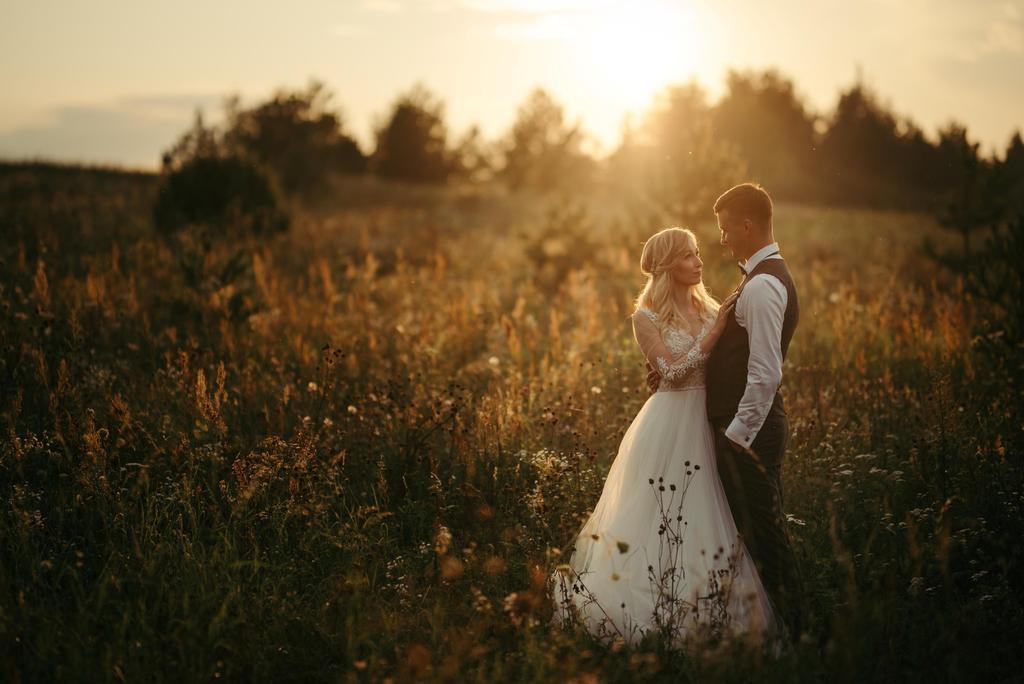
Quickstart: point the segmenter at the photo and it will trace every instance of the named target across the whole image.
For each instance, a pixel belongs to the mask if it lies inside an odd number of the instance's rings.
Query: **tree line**
[[[836,205],[937,211],[953,202],[963,205],[966,195],[982,193],[998,213],[1019,213],[1024,207],[1024,145],[1019,131],[1013,134],[1003,154],[983,155],[963,124],[952,121],[931,137],[909,118],[895,114],[870,87],[859,81],[840,93],[834,111],[818,115],[806,106],[790,79],[776,71],[730,71],[722,98],[712,103],[697,82],[667,86],[635,124],[626,127],[617,148],[601,159],[587,152],[587,136],[580,121],[569,121],[560,102],[538,87],[519,106],[511,128],[495,140],[486,140],[477,125],[455,137],[446,122],[444,101],[419,84],[399,96],[375,128],[373,150],[362,149],[331,102],[333,96],[319,80],[297,91],[279,90],[269,100],[244,109],[236,96],[226,100],[227,118],[221,129],[204,126],[200,112],[193,127],[163,155],[164,172],[173,172],[195,158],[246,159],[269,178],[268,183],[282,193],[310,197],[326,191],[333,175],[371,174],[381,178],[420,184],[493,183],[515,190],[573,193],[607,187],[645,195],[687,221],[708,205],[708,192],[739,179],[757,179],[781,199]]]

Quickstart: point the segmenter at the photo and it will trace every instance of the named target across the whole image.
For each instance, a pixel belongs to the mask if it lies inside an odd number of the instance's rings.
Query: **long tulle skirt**
[[[754,565],[740,539],[717,471],[713,438],[706,414],[704,387],[653,393],[626,431],[595,508],[577,536],[569,560],[548,578],[556,608],[553,620],[556,624],[572,618],[580,620],[594,636],[635,643],[650,632],[658,632],[677,643],[694,643],[693,637],[743,637],[759,641],[776,637],[780,626]]]

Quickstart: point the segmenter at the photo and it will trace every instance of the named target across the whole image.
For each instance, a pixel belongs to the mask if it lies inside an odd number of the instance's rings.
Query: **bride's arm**
[[[697,366],[699,361],[708,356],[703,351],[700,344],[694,344],[684,353],[675,356],[663,341],[660,331],[654,322],[643,311],[635,311],[632,318],[634,336],[648,363],[661,375],[661,382],[673,386],[681,384]]]
[[[670,382],[669,386],[680,385],[701,360],[706,359],[718,341],[725,327],[728,317],[734,306],[738,295],[734,293],[723,301],[714,323],[708,332],[698,337],[697,342],[686,352],[675,356],[664,342],[657,326],[645,312],[635,311],[632,318],[634,336],[646,358],[650,367],[660,375],[660,382]],[[649,373],[648,381],[653,392],[659,385],[654,373]]]

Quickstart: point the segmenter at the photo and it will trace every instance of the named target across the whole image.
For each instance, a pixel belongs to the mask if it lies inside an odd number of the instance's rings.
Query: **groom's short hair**
[[[715,215],[727,208],[731,215],[742,218],[747,218],[764,225],[770,225],[773,209],[772,201],[768,193],[760,184],[749,182],[734,186],[718,197],[713,208]]]

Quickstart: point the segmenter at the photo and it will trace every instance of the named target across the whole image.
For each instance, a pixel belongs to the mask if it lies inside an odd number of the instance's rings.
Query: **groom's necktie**
[[[745,284],[749,277],[749,272],[742,263],[736,261],[738,269],[743,276],[743,279],[737,289],[741,288]],[[761,261],[770,257],[775,256],[781,253],[778,251],[774,251],[764,257]]]

